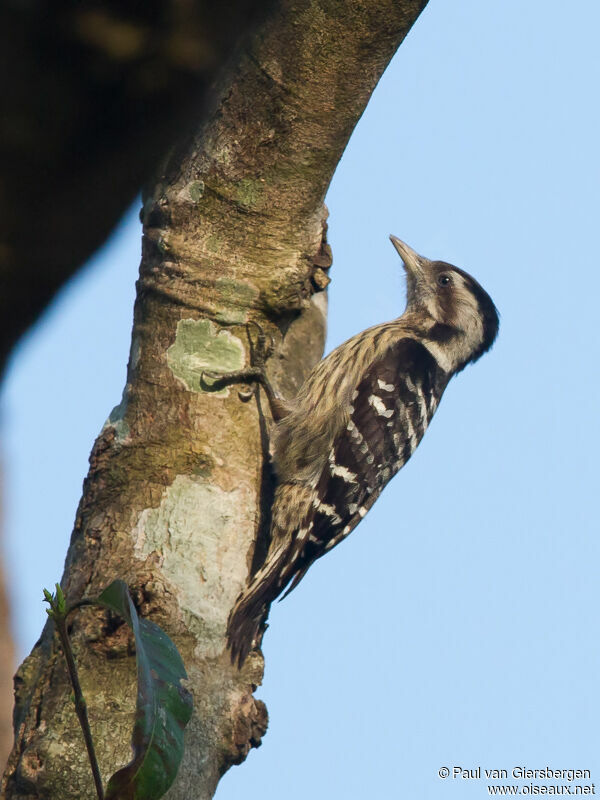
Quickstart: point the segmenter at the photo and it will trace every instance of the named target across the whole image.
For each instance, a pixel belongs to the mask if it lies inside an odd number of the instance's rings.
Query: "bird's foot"
[[[261,385],[265,391],[274,421],[282,419],[290,411],[285,401],[273,387],[266,373],[266,363],[274,351],[274,343],[272,337],[266,335],[262,327],[255,320],[246,324],[247,333],[250,345],[250,357],[251,365],[245,369],[228,373],[215,373],[206,371],[202,373],[201,380],[207,387],[213,390],[218,390],[235,383],[253,383]],[[240,390],[238,394],[241,400],[247,402],[254,394],[253,390]],[[257,332],[256,341],[253,340],[250,330],[253,325]],[[205,378],[210,379],[210,384],[206,383]]]

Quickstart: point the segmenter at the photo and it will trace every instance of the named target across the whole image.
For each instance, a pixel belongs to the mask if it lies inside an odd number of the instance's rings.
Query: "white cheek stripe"
[[[475,298],[469,289],[461,278],[461,290],[457,295],[457,304],[454,322],[457,334],[449,343],[441,344],[436,341],[425,338],[422,343],[435,359],[440,367],[448,373],[454,372],[460,364],[464,364],[483,341],[484,329],[479,307]],[[438,320],[434,309],[429,309],[432,316]]]
[[[446,372],[452,372],[454,368],[454,360],[448,352],[436,342],[426,339],[424,339],[422,343],[423,345],[433,357],[441,368]]]

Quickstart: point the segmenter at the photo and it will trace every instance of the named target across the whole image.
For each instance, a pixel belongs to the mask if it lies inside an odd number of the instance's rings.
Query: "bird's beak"
[[[390,239],[396,250],[402,259],[407,274],[416,279],[423,278],[424,272],[421,257],[411,248],[405,243],[394,235],[390,235]]]

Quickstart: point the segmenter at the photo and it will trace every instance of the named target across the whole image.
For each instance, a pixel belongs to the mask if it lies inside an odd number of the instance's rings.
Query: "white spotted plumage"
[[[287,588],[288,593],[296,586],[312,563],[346,537],[367,513],[391,477],[406,463],[422,438],[450,378],[492,346],[498,327],[497,311],[488,295],[467,273],[443,262],[429,262],[392,236],[407,273],[407,309],[401,317],[361,332],[333,351],[313,369],[286,413],[273,430],[273,463],[277,481],[271,524],[271,543],[265,560],[239,598],[228,621],[228,633],[232,656],[241,663],[255,643],[271,602]]]

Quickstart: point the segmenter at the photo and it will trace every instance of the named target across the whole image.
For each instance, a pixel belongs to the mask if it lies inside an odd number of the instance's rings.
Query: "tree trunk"
[[[253,566],[265,552],[272,484],[268,458],[269,411],[261,395],[243,403],[235,386],[219,393],[206,391],[201,371],[230,371],[248,364],[248,320],[257,321],[273,339],[276,351],[268,366],[282,393],[292,395],[323,351],[325,328],[325,289],[330,258],[325,239],[324,194],[349,137],[387,63],[424,6],[425,0],[375,0],[338,4],[324,0],[300,3],[284,0],[239,50],[220,82],[213,104],[200,129],[184,142],[177,143],[143,202],[144,238],[127,383],[121,404],[114,410],[93,449],[62,582],[70,600],[97,595],[113,578],[122,577],[132,588],[139,610],[163,626],[176,642],[185,661],[196,709],[186,733],[186,753],[170,797],[212,797],[220,776],[259,744],[268,724],[265,706],[252,695],[264,672],[261,651],[252,653],[241,671],[231,665],[224,638],[228,615]],[[3,783],[7,798],[91,797],[92,782],[69,694],[64,665],[49,625],[17,675],[16,742]],[[124,627],[112,628],[104,614],[84,609],[73,621],[72,635],[104,780],[127,760],[135,694],[133,661]]]
[[[10,621],[10,606],[6,587],[4,563],[0,557],[0,765],[4,766],[12,745],[11,726],[12,717],[11,704],[11,693],[10,689],[15,666],[15,651]],[[0,535],[0,546],[2,541]]]

